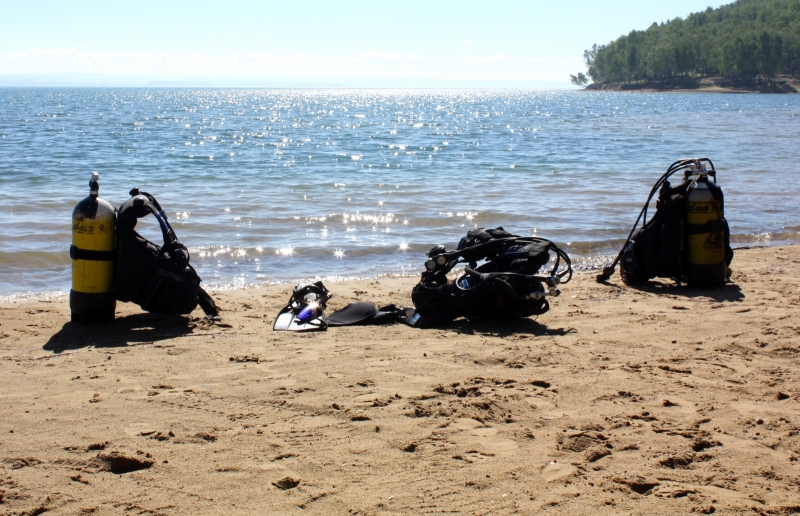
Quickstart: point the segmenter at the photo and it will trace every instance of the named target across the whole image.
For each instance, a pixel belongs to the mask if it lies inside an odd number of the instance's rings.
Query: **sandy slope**
[[[271,324],[291,288],[284,286],[215,294],[225,311],[225,325],[210,325],[199,318],[173,319],[141,314],[136,306],[123,305],[114,324],[81,327],[68,322],[67,299],[0,306],[0,514],[414,514],[437,513],[526,514],[654,514],[658,513],[789,514],[800,512],[800,316],[799,246],[736,251],[734,284],[708,292],[659,284],[640,290],[626,288],[616,275],[611,285],[598,285],[589,274],[578,275],[538,321],[455,323],[446,328],[422,330],[403,326],[334,328],[325,333],[299,335],[271,332]],[[327,285],[337,295],[328,306],[338,308],[354,299],[409,304],[414,277]]]

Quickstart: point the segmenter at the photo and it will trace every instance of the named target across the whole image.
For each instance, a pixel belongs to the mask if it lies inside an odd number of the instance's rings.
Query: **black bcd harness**
[[[168,222],[166,215],[153,195],[135,188],[130,191],[131,198],[124,202],[117,211],[117,234],[115,277],[112,289],[113,296],[120,301],[135,303],[148,312],[166,314],[190,314],[199,304],[208,317],[214,319],[219,318],[218,309],[213,300],[200,285],[201,280],[190,263],[190,256],[187,248],[178,239]],[[153,215],[158,221],[163,237],[163,245],[159,246],[140,235],[135,229],[137,220],[148,215]]]
[[[517,318],[543,314],[550,309],[546,296],[559,296],[558,284],[568,282],[572,275],[571,261],[567,253],[548,240],[536,237],[521,237],[507,232],[501,227],[493,229],[479,228],[469,232],[459,243],[456,251],[448,251],[442,246],[436,246],[427,253],[426,270],[412,292],[412,300],[420,316],[446,321],[450,321],[459,317],[476,318]],[[459,263],[465,263],[464,272],[451,282],[446,275]],[[550,262],[550,251],[556,255],[548,275],[538,275],[539,270]]]

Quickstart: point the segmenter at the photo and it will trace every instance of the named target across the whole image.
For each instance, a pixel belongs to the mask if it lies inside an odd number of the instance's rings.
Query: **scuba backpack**
[[[721,189],[716,183],[716,171],[712,162],[707,158],[682,159],[672,164],[653,186],[647,200],[616,259],[597,276],[598,282],[604,282],[614,274],[616,264],[620,264],[622,281],[629,286],[644,283],[654,277],[671,278],[680,283],[684,282],[694,286],[711,286],[724,284],[730,277],[729,266],[733,258],[733,251],[730,246],[730,230],[724,215],[724,197]],[[667,179],[681,169],[684,173],[683,182],[673,187]],[[655,215],[647,221],[647,212],[650,202],[658,192]],[[640,219],[643,227],[637,229]]]
[[[117,211],[117,235],[115,276],[112,288],[113,297],[120,301],[136,303],[148,312],[164,314],[190,314],[199,304],[209,318],[219,319],[218,310],[213,300],[200,286],[201,280],[189,262],[190,258],[188,250],[177,238],[157,200],[147,192],[140,192],[137,187],[130,191],[131,198],[124,202]],[[163,237],[163,246],[158,245],[141,236],[135,229],[137,219],[153,214],[158,221]]]
[[[572,275],[571,261],[567,253],[548,240],[536,237],[521,237],[507,232],[501,227],[494,229],[479,228],[471,231],[460,241],[455,251],[447,251],[444,246],[436,246],[430,250],[421,279],[412,292],[412,299],[418,315],[445,321],[450,321],[459,317],[476,318],[483,317],[505,319],[526,317],[543,314],[550,309],[546,296],[557,296],[561,293],[557,285],[568,282]],[[466,263],[464,272],[453,281],[449,281],[446,275],[459,263]],[[550,261],[550,250],[556,254],[553,266],[548,275],[538,275],[539,269]],[[485,261],[479,267],[478,261]]]

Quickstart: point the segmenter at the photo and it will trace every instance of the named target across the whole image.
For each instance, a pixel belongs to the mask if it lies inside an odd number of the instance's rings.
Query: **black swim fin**
[[[279,313],[273,326],[273,331],[291,331],[296,332],[317,331],[326,330],[328,325],[326,321],[323,313],[313,319],[308,320],[304,322],[296,318],[291,306],[287,306]]]
[[[392,324],[398,322],[410,324],[410,320],[415,314],[415,308],[398,307],[393,304],[387,305],[378,309],[372,302],[356,302],[348,305],[343,308],[332,313],[326,320],[329,326],[343,326],[365,324]]]

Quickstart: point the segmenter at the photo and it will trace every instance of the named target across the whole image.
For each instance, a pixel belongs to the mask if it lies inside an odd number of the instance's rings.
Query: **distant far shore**
[[[624,83],[613,83],[605,82],[591,84],[585,89],[591,91],[630,91],[653,92],[687,92],[710,93],[796,93],[800,92],[800,76],[780,75],[770,78],[763,77],[740,79],[733,79],[721,77],[707,77],[703,78],[689,77],[681,77],[660,81],[644,81]]]

